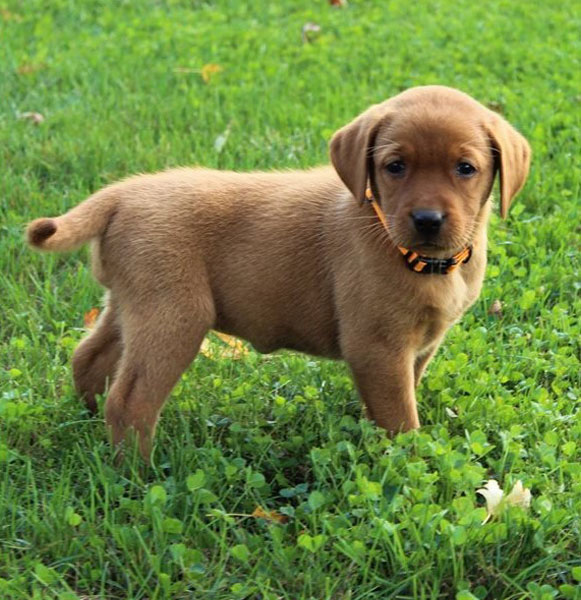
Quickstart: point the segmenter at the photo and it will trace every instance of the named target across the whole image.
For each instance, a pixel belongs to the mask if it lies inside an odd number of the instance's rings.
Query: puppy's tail
[[[118,194],[114,187],[109,187],[97,192],[86,200],[63,215],[52,218],[42,218],[32,221],[28,226],[26,232],[27,241],[34,248],[47,251],[63,251],[72,250],[103,233],[118,204]]]

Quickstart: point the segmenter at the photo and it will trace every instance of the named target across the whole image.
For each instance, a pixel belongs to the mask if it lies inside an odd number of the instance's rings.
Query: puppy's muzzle
[[[419,209],[412,211],[411,216],[416,231],[423,236],[428,237],[433,237],[438,234],[446,217],[443,212],[434,210]]]

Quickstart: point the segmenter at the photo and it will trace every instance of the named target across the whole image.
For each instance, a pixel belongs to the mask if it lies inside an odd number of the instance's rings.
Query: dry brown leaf
[[[41,113],[35,112],[23,112],[25,113],[20,113],[18,117],[22,120],[28,120],[34,123],[34,124],[38,124],[42,123],[45,119],[43,115]]]
[[[212,343],[209,338],[205,337],[200,348],[200,353],[204,355],[205,357],[213,360],[216,358],[220,358],[218,355],[218,349],[216,348],[216,344]]]
[[[84,314],[84,325],[86,329],[92,329],[95,325],[97,319],[100,312],[98,308],[93,308]]]
[[[205,337],[201,345],[199,352],[203,355],[207,357],[207,358],[214,359],[215,355],[212,345],[208,337]]]
[[[219,64],[210,63],[203,66],[200,72],[203,80],[207,85],[213,76],[217,73],[222,71],[223,69]]]
[[[242,341],[235,337],[218,331],[213,331],[214,335],[229,346],[237,349],[244,348]]]
[[[257,506],[253,512],[251,516],[257,518],[261,518],[270,521],[283,524],[288,522],[288,516],[279,513],[275,511],[265,511],[261,506]]]
[[[7,9],[3,8],[0,8],[0,15],[4,21],[8,21],[21,22],[22,20],[22,16],[18,14],[12,12]]]
[[[45,68],[47,66],[43,63],[36,64],[30,63],[22,63],[17,69],[18,74],[22,75],[26,75],[34,73]]]
[[[500,318],[503,316],[502,309],[502,303],[500,300],[496,299],[496,301],[495,299],[489,308],[488,313],[488,314],[495,317]]]
[[[208,358],[215,360],[227,358],[238,360],[243,358],[248,355],[249,351],[242,341],[234,337],[220,332],[212,331],[212,334],[217,337],[219,341],[215,341],[208,337],[205,338],[200,348],[201,353]]]

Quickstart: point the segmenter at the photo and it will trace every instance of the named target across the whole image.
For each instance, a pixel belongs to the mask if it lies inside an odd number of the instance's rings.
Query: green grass
[[[581,598],[581,376],[580,173],[579,10],[574,0],[533,4],[522,0],[410,2],[352,0],[346,9],[334,9],[325,1],[199,1],[11,0],[0,3],[0,279],[1,283],[0,460],[0,599],[313,599],[346,600],[434,598]],[[428,83],[452,84],[502,112],[530,139],[535,155],[530,179],[506,223],[492,218],[489,273],[479,302],[449,334],[418,392],[423,429],[389,440],[364,418],[345,366],[286,352],[267,357],[252,353],[243,361],[197,359],[174,391],[161,419],[153,469],[133,457],[114,469],[102,419],[90,418],[73,394],[69,357],[82,334],[83,313],[100,303],[100,290],[90,277],[86,251],[60,256],[34,254],[22,242],[23,225],[34,217],[60,213],[106,183],[131,173],[187,164],[239,169],[305,167],[327,161],[327,144],[332,132],[369,105],[408,87]],[[490,476],[509,489],[520,478],[533,494],[531,510],[511,509],[496,521],[482,526],[485,511],[475,491]],[[258,506],[289,516],[286,525],[246,516]],[[322,27],[310,44],[301,41],[301,27],[311,20]],[[206,85],[198,71],[209,62],[223,67]],[[17,117],[28,110],[44,114],[41,125]],[[504,303],[502,318],[487,313],[496,298]],[[223,149],[214,147],[217,136],[230,131]]]

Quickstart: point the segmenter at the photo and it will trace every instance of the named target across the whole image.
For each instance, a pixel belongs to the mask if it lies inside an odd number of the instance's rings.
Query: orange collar
[[[422,256],[410,249],[398,245],[397,247],[403,256],[409,269],[417,273],[428,274],[440,274],[445,275],[450,273],[457,269],[460,265],[468,262],[472,255],[472,245],[468,246],[451,257],[444,259]],[[384,213],[376,200],[373,196],[371,189],[367,188],[365,194],[366,199],[372,206],[379,220],[389,236],[389,229],[387,219]]]

